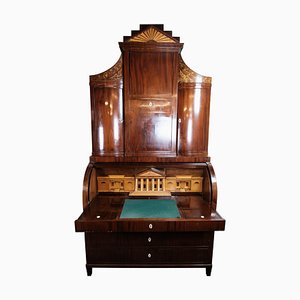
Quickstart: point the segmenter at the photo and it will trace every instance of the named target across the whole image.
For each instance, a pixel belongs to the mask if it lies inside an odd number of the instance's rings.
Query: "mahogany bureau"
[[[132,31],[131,36],[125,36],[123,42],[119,43],[122,53],[117,63],[107,71],[90,77],[92,136],[92,155],[84,176],[83,191],[83,212],[75,222],[76,232],[85,232],[86,262],[87,275],[91,275],[93,267],[205,267],[207,276],[211,274],[214,236],[214,231],[225,230],[225,220],[216,212],[217,198],[217,187],[215,175],[208,154],[208,138],[211,78],[197,74],[185,65],[180,54],[183,46],[178,37],[173,37],[172,32],[164,30],[164,26],[159,24],[151,25],[140,25],[140,30]]]

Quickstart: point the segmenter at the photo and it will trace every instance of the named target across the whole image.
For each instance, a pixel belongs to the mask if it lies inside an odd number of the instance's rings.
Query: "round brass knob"
[[[153,225],[151,224],[149,224],[149,229],[152,229],[153,227]]]
[[[148,258],[151,258],[151,253],[148,253]]]
[[[148,237],[148,242],[150,243],[152,239],[150,238],[152,237]]]

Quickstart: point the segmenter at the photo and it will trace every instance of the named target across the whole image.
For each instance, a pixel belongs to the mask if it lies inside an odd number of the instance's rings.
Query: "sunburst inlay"
[[[129,39],[129,42],[145,42],[154,41],[160,43],[175,43],[175,41],[162,33],[159,31],[151,27],[151,28],[148,29],[144,31],[136,36]]]

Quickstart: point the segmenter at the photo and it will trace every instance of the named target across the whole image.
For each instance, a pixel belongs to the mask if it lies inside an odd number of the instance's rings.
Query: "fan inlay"
[[[176,42],[172,39],[153,28],[152,27],[144,31],[136,36],[131,38],[129,41],[130,42],[146,42],[153,41],[163,43],[174,43]]]

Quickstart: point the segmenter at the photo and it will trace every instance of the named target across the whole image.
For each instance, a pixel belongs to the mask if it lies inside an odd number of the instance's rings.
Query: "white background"
[[[217,299],[270,299],[277,295],[279,299],[299,299],[299,212],[299,119],[299,35],[300,21],[297,1],[173,1],[8,1],[0,3],[0,57],[1,185],[0,251],[1,299],[90,299],[102,298],[113,299]],[[88,76],[106,70],[116,62],[120,54],[117,42],[134,29],[138,29],[141,23],[162,23],[186,44],[182,53],[186,64],[199,73],[213,77],[209,150],[218,180],[219,195],[218,210],[227,221],[226,232],[216,232],[212,277],[206,277],[204,269],[95,269],[92,277],[86,277],[83,234],[74,232],[74,221],[81,212],[81,193],[83,176],[91,150],[89,89]]]

